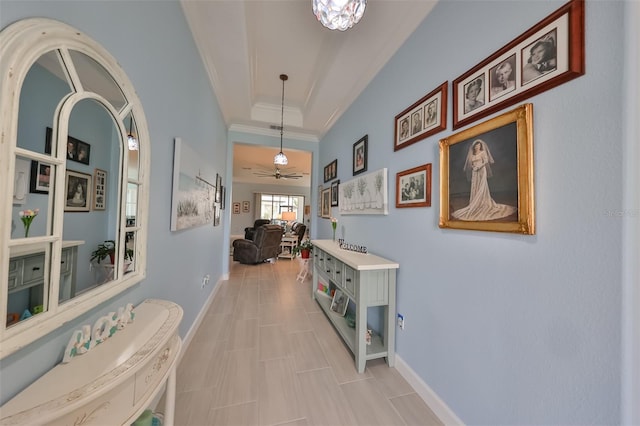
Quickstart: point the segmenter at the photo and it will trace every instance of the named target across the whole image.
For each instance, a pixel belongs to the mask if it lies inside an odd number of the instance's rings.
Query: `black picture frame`
[[[47,163],[34,160],[31,161],[30,184],[30,193],[44,194],[48,194],[51,181],[52,178],[51,171],[52,166]]]
[[[71,136],[68,136],[67,145],[67,160],[73,161],[88,165],[90,164],[91,145]],[[45,145],[45,153],[51,154],[52,128],[48,127],[46,128]]]
[[[331,207],[335,207],[339,205],[338,199],[340,198],[338,197],[339,191],[339,186],[340,180],[336,180],[331,183]]]
[[[92,175],[67,169],[65,186],[66,190],[65,206],[64,211],[67,212],[90,212],[92,204],[92,194],[93,190],[92,181]]]
[[[368,135],[364,135],[360,140],[353,144],[353,176],[367,171],[368,147]]]
[[[325,183],[330,181],[336,178],[337,176],[337,158],[330,163],[326,166],[324,168],[324,181]]]

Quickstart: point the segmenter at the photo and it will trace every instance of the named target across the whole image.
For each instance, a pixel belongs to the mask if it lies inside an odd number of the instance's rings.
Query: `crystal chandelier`
[[[286,74],[280,74],[280,78],[282,81],[282,104],[281,115],[280,138],[280,151],[274,158],[274,165],[279,166],[277,165],[283,166],[288,164],[288,160],[286,156],[283,152],[282,146],[283,144],[283,123],[284,101],[284,84],[288,77]]]
[[[332,30],[336,29],[343,31],[347,30],[360,21],[364,13],[366,5],[366,0],[313,0],[313,12],[317,19],[326,27]]]

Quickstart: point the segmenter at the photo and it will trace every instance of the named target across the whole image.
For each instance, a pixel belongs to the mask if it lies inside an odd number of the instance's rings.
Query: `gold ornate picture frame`
[[[531,235],[535,233],[533,159],[533,104],[525,104],[520,107],[446,138],[440,140],[440,174],[441,196],[439,227],[446,228],[517,233]]]

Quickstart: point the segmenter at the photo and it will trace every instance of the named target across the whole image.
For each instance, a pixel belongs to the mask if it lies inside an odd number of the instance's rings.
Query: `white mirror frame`
[[[62,242],[61,232],[63,219],[64,191],[55,191],[53,234],[25,239],[11,240],[12,198],[16,154],[24,154],[25,150],[16,147],[21,87],[30,68],[45,52],[60,49],[65,57],[70,49],[82,52],[102,65],[120,87],[127,101],[122,110],[109,109],[121,133],[125,152],[127,140],[127,127],[123,120],[131,111],[134,115],[138,132],[139,150],[139,171],[137,181],[127,179],[126,160],[121,164],[122,169],[118,204],[122,206],[128,182],[139,183],[138,203],[135,232],[135,269],[112,282],[87,292],[59,305],[56,297],[50,297],[48,310],[8,329],[4,322],[0,323],[0,359],[15,352],[144,279],[146,274],[146,252],[149,187],[150,148],[148,127],[141,103],[129,79],[117,62],[102,46],[74,28],[54,20],[39,18],[30,18],[11,24],[0,32],[0,94],[0,192],[5,199],[0,206],[0,272],[0,319],[6,318],[8,294],[7,278],[11,246],[38,243],[52,243],[54,250],[60,250]],[[60,119],[54,123],[54,134],[66,135],[69,116],[72,108],[62,100],[56,111]],[[88,97],[100,99],[100,95],[79,89],[74,96],[78,100]],[[52,269],[49,291],[57,291],[59,284],[59,276]],[[125,208],[119,208],[120,223],[125,224]],[[35,157],[50,162],[52,158],[35,153]],[[64,162],[60,161],[60,176],[64,176]],[[123,224],[120,233],[121,241],[126,231]],[[56,179],[56,186],[65,180]],[[29,151],[29,156],[34,158],[34,153]]]

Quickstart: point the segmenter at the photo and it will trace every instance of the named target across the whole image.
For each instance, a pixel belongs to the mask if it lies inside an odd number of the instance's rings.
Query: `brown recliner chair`
[[[253,240],[255,232],[260,226],[265,225],[270,223],[270,219],[258,219],[254,221],[254,223],[253,227],[246,227],[245,230],[245,239],[249,240]]]
[[[298,238],[298,245],[300,245],[304,236],[306,232],[306,227],[307,226],[300,222],[294,222],[291,227],[291,232],[297,236]]]
[[[283,228],[277,225],[262,225],[256,229],[253,240],[243,239],[233,241],[233,260],[245,264],[255,264],[263,262],[270,258],[277,258],[281,251],[281,244],[283,232]]]

